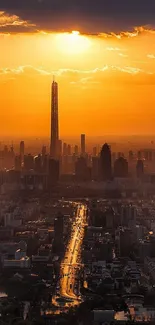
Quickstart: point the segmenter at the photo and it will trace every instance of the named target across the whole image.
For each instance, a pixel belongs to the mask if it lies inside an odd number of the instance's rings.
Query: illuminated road
[[[82,204],[77,204],[77,208],[76,213],[74,217],[72,226],[71,237],[67,247],[63,262],[62,261],[60,273],[61,277],[60,282],[60,290],[59,288],[60,296],[64,299],[66,307],[72,307],[79,304],[81,302],[81,298],[79,294],[79,278],[81,264],[80,263],[80,259],[81,247],[84,235],[84,229],[86,222],[86,215],[87,207]],[[58,306],[59,304],[58,300],[55,296],[53,303]]]

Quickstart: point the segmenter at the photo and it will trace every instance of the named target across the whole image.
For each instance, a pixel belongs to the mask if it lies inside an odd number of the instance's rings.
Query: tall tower
[[[59,131],[58,114],[58,84],[53,80],[52,84],[51,95],[51,132],[50,149],[50,154],[52,158],[57,158],[58,154],[58,149]]]
[[[111,151],[109,145],[106,143],[105,143],[102,148],[100,155],[100,179],[103,181],[107,181],[111,179],[112,175],[112,170],[111,155]]]
[[[85,155],[85,134],[81,134],[81,155]]]
[[[25,151],[25,145],[24,141],[21,141],[20,144],[20,152],[21,160],[23,163]]]

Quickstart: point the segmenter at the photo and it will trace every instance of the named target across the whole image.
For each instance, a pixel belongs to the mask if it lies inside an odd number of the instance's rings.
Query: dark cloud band
[[[42,29],[55,30],[67,30],[77,28],[84,32],[101,32],[118,31],[131,28],[134,26],[150,24],[150,25],[154,25],[155,21],[155,1],[153,0],[100,0],[47,0],[0,0],[0,9],[6,11],[11,14],[16,14],[22,19],[30,21],[37,25]]]

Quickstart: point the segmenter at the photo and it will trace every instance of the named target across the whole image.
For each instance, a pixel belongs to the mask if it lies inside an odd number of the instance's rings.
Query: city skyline
[[[102,325],[141,325],[155,325],[155,117],[155,0],[0,0],[0,182],[0,325]]]

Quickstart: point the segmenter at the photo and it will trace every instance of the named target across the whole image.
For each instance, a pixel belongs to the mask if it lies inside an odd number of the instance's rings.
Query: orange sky
[[[65,33],[51,33],[39,32],[32,33],[0,34],[0,136],[50,136],[50,86],[54,74],[59,87],[60,136],[77,135],[84,132],[88,135],[94,135],[115,134],[119,135],[142,134],[154,134],[155,124],[155,31],[141,28],[130,33],[124,33],[117,35],[109,35],[105,34],[90,36]]]

